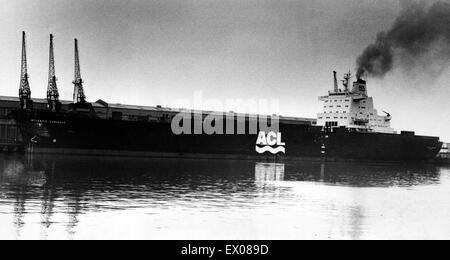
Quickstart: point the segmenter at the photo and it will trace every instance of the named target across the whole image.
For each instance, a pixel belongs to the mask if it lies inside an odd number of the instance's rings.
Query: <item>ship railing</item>
[[[369,121],[369,119],[367,118],[356,117],[352,117],[352,118],[354,122],[363,123],[368,123]]]

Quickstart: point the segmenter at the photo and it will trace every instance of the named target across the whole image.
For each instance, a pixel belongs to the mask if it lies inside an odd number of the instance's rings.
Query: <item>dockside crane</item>
[[[59,112],[60,108],[61,108],[61,104],[59,100],[59,94],[56,82],[57,80],[55,73],[54,54],[53,40],[53,36],[54,35],[50,34],[49,58],[49,68],[48,83],[47,96],[48,108],[50,111]]]
[[[83,104],[86,102],[85,97],[85,95],[83,87],[83,81],[81,77],[78,46],[78,40],[74,39],[75,48],[74,53],[75,57],[74,58],[75,65],[74,63],[74,82],[73,80],[74,88],[73,99],[74,103],[79,103]]]
[[[22,33],[22,48],[21,69],[20,84],[19,88],[19,92],[20,108],[23,109],[31,109],[32,105],[31,92],[28,79],[27,65],[26,48],[26,36],[24,30]]]

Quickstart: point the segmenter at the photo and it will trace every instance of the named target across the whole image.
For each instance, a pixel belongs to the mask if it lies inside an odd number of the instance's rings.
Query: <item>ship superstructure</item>
[[[390,114],[380,115],[374,107],[373,97],[368,96],[367,87],[367,82],[361,78],[357,79],[350,89],[351,73],[346,73],[342,82],[343,87],[339,88],[337,81],[337,73],[334,71],[334,89],[329,91],[328,95],[319,97],[319,100],[323,102],[323,112],[318,114],[317,119],[317,125],[330,129],[338,127],[345,127],[351,130],[362,132],[391,133],[395,133],[394,129],[389,125],[392,118]]]

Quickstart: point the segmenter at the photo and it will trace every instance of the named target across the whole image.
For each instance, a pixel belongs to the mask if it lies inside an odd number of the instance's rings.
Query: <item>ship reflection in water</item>
[[[109,158],[56,156],[16,157],[0,155],[0,239],[172,239],[329,239],[414,238],[450,238],[450,169],[428,165],[372,164],[368,163],[332,163],[310,162],[264,163],[245,161]]]

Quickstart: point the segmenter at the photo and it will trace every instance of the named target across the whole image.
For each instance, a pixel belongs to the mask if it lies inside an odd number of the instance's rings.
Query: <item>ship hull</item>
[[[17,110],[13,115],[20,128],[24,147],[31,151],[38,153],[78,154],[159,157],[212,158],[246,159],[259,160],[294,160],[301,159],[324,160],[392,161],[428,161],[433,160],[440,149],[442,144],[437,137],[426,137],[409,134],[391,134],[350,132],[346,129],[342,128],[331,131],[323,131],[322,127],[305,124],[294,124],[280,123],[279,130],[282,140],[284,152],[273,154],[269,151],[259,153],[257,141],[259,132],[251,134],[213,135],[202,134],[198,135],[190,134],[175,135],[172,131],[170,121],[150,122],[145,122],[105,119],[68,113],[52,113],[44,111],[32,111]]]

